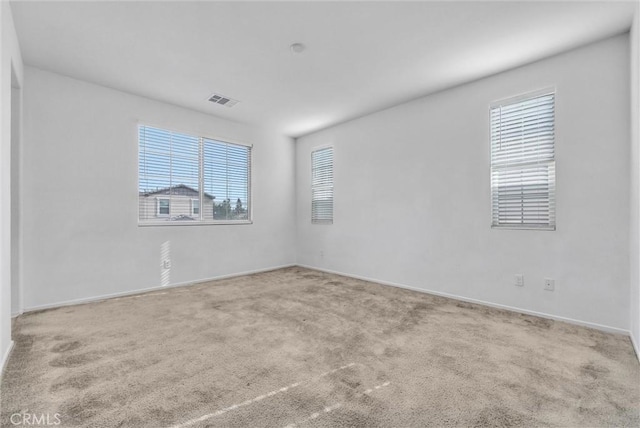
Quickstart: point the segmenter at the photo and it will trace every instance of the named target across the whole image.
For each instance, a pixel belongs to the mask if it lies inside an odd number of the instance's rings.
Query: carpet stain
[[[500,406],[494,406],[492,407],[488,407],[479,412],[477,417],[472,424],[473,427],[509,427],[532,426],[534,425],[534,421],[511,409]]]
[[[530,316],[522,316],[523,321],[527,324],[532,326],[546,330],[550,329],[554,325],[554,320]]]
[[[80,341],[69,341],[71,342],[66,342],[58,344],[57,344],[51,348],[51,352],[58,353],[68,352],[77,349],[83,345]]]
[[[89,419],[111,408],[112,404],[109,402],[104,401],[99,397],[92,394],[86,394],[77,399],[65,401],[62,405],[59,412],[62,416],[61,418],[64,425],[75,425],[86,426]]]
[[[97,379],[96,375],[88,374],[81,374],[65,379],[60,380],[52,385],[50,391],[54,393],[66,389],[71,389],[82,390],[86,389],[94,383]]]
[[[600,332],[596,332],[591,335],[595,342],[590,348],[605,358],[619,360],[626,357],[635,355],[632,346],[624,346],[628,344],[631,345],[630,338],[620,335],[606,335]],[[626,355],[620,353],[620,348],[623,348]]]
[[[609,369],[603,366],[598,365],[591,362],[587,363],[588,364],[583,364],[580,368],[581,374],[584,376],[589,377],[595,380],[603,377],[609,373]]]
[[[67,355],[63,355],[56,358],[50,361],[49,365],[53,367],[71,368],[80,366],[85,365],[100,359],[100,355],[89,353],[83,353],[85,354]]]
[[[19,347],[23,350],[28,349],[32,347],[35,341],[35,335],[31,334],[15,334],[11,336],[14,338],[15,346]]]
[[[477,308],[477,305],[472,304],[465,302],[456,302],[455,305],[455,307],[465,309],[473,309]]]
[[[341,409],[335,412],[330,415],[334,421],[325,425],[326,426],[333,426],[373,428],[384,427],[378,420],[364,410],[360,411],[348,409]],[[372,397],[365,396],[364,398],[368,401],[374,401]]]
[[[402,349],[399,347],[385,347],[383,352],[382,353],[384,357],[388,358],[399,357],[402,353]]]

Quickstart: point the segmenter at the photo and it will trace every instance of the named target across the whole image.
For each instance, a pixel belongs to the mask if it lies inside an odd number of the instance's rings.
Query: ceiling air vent
[[[217,94],[213,94],[213,95],[209,97],[208,101],[228,107],[232,107],[239,102],[239,101]]]

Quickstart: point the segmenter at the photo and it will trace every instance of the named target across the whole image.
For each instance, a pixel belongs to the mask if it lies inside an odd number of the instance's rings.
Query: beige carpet
[[[1,384],[2,423],[9,427],[12,413],[49,415],[52,423],[57,412],[61,426],[111,427],[205,427],[329,427],[516,426],[639,426],[640,367],[627,337],[413,292],[299,268],[289,268],[271,272],[23,315],[14,322],[15,347]]]

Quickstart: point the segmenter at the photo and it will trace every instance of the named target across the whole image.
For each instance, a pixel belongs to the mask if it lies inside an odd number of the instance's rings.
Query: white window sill
[[[492,225],[490,229],[496,229],[519,230],[532,230],[553,231],[557,230],[555,226],[541,226],[525,225],[521,226],[515,225]]]
[[[143,222],[139,222],[138,225],[140,227],[173,226],[199,226],[222,225],[242,225],[253,224],[253,221],[249,220],[242,220],[240,221],[163,221]]]

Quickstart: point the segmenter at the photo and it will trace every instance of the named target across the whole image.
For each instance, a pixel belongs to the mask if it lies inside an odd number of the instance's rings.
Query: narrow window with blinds
[[[547,91],[494,104],[490,108],[491,134],[491,184],[492,206],[492,228],[514,228],[555,230],[555,132],[554,128],[555,114],[555,92]]]
[[[312,223],[333,223],[333,148],[329,147],[316,150],[312,152]]]
[[[251,147],[141,125],[138,133],[139,153],[139,184],[138,188],[139,208],[139,224],[144,225],[162,224],[227,223],[250,223],[250,199]]]

